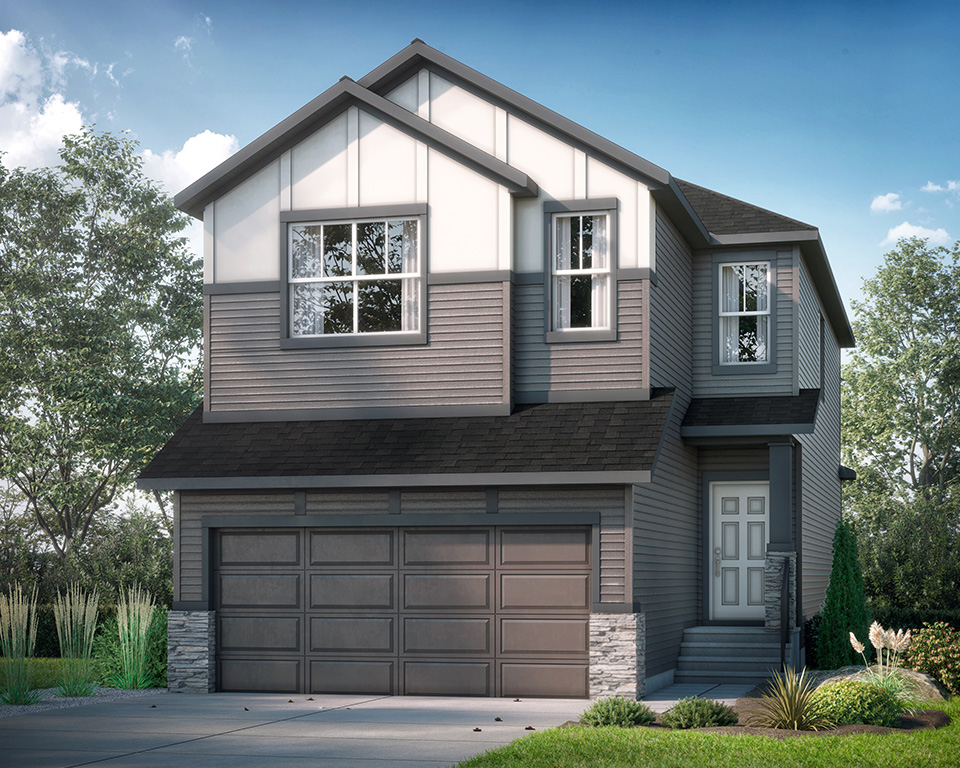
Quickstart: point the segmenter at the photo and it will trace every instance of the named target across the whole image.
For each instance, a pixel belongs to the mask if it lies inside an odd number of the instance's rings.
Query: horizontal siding
[[[792,251],[782,251],[777,254],[776,354],[777,368],[776,373],[735,375],[713,375],[712,367],[717,357],[713,340],[713,328],[715,309],[713,294],[713,285],[717,278],[711,254],[700,254],[694,257],[693,284],[693,397],[740,395],[748,392],[759,395],[794,394],[794,348],[793,327],[794,305],[794,271]]]
[[[808,617],[818,612],[822,605],[832,565],[832,542],[836,524],[841,508],[841,484],[838,478],[840,459],[840,351],[832,332],[828,326],[825,330],[824,378],[822,398],[818,410],[814,433],[797,436],[802,446],[802,529],[801,534],[803,591],[802,606],[804,614]]]
[[[285,515],[294,513],[294,492],[278,493],[209,493],[180,491],[179,496],[179,521],[177,537],[178,549],[177,554],[180,574],[178,595],[176,591],[173,599],[181,601],[198,601],[202,599],[202,549],[203,545],[201,519],[204,515],[231,514]]]
[[[341,515],[348,514],[389,514],[389,495],[387,491],[373,492],[367,492],[307,491],[305,495],[305,512],[310,515],[335,514]]]
[[[209,359],[210,409],[216,411],[271,410],[350,407],[497,404],[503,401],[504,286],[500,283],[428,287],[428,341],[427,345],[281,350],[279,345],[281,320],[279,294],[210,295]]]
[[[697,466],[697,449],[685,445],[679,435],[679,427],[689,398],[679,393],[656,464],[651,483],[634,486],[634,527],[633,546],[634,574],[634,599],[645,616],[647,632],[647,677],[676,668],[684,628],[698,624],[701,616],[701,590],[700,567],[702,531]]]
[[[733,448],[701,448],[699,462],[701,472],[746,471],[769,471],[769,449],[765,446],[748,446]]]
[[[626,568],[625,498],[623,487],[608,488],[572,489],[499,489],[499,513],[504,514],[518,513],[595,512],[600,513],[600,602],[622,603],[626,598],[627,573]]]
[[[545,343],[544,285],[514,285],[512,305],[513,327],[513,387],[515,392],[612,389],[640,388],[643,358],[642,319],[643,281],[618,281],[618,340],[609,342],[573,343]]]
[[[820,388],[820,307],[808,272],[801,259],[798,271],[799,304],[798,309],[798,379],[800,389]]]
[[[437,492],[408,490],[404,489],[400,493],[401,514],[421,514],[486,513],[486,490],[455,491]],[[438,524],[442,524],[442,519],[438,517]]]
[[[670,221],[658,212],[656,224],[657,231],[656,283],[650,286],[650,387],[674,387],[683,392],[689,392],[691,385],[691,364],[692,330],[691,321],[693,265],[691,250]]]

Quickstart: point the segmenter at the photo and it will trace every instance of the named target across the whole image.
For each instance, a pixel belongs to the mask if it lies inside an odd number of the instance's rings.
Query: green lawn
[[[802,737],[779,740],[762,736],[735,735],[731,736],[697,732],[607,728],[577,728],[553,729],[530,735],[503,747],[458,764],[457,768],[635,768],[904,768],[960,768],[960,696],[938,706],[949,714],[954,721],[943,729],[878,735],[859,735],[832,737]]]

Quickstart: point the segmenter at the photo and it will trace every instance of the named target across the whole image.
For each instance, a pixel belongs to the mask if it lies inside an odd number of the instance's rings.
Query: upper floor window
[[[719,325],[720,365],[746,363],[771,363],[770,346],[771,323],[770,288],[771,269],[769,262],[721,263],[719,278]]]
[[[361,220],[340,220],[289,223],[288,228],[288,251],[287,282],[290,337],[294,338],[411,332],[419,331],[421,294],[421,220],[418,216]]]

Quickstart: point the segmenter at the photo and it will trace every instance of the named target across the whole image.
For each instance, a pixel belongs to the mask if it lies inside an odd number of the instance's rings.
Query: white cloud
[[[899,239],[904,238],[916,237],[925,238],[933,244],[944,244],[948,242],[950,238],[947,232],[943,228],[931,229],[916,225],[913,225],[906,221],[901,224],[889,230],[886,238],[880,244],[884,246],[896,243]]]
[[[932,193],[947,192],[960,192],[960,181],[948,181],[943,185],[928,181],[921,191]]]
[[[870,205],[871,212],[880,213],[902,210],[903,206],[898,193],[886,193],[888,194],[879,195],[874,198]]]
[[[0,103],[9,99],[32,102],[41,90],[43,83],[43,64],[38,54],[27,43],[23,34],[16,29],[6,33],[0,33]]]
[[[174,42],[174,48],[179,51],[184,51],[186,56],[191,51],[193,43],[192,38],[180,35]]]
[[[186,140],[179,151],[169,150],[157,154],[148,149],[143,152],[144,170],[147,175],[162,184],[171,195],[177,193],[238,150],[238,142],[235,136],[215,133],[208,129]]]

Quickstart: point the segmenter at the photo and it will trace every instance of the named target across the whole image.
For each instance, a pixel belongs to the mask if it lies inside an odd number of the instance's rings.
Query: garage
[[[213,531],[213,582],[216,622],[218,690],[305,693],[349,693],[353,694],[587,697],[588,693],[588,650],[592,552],[590,527],[473,526],[465,527],[285,528],[224,528]]]

